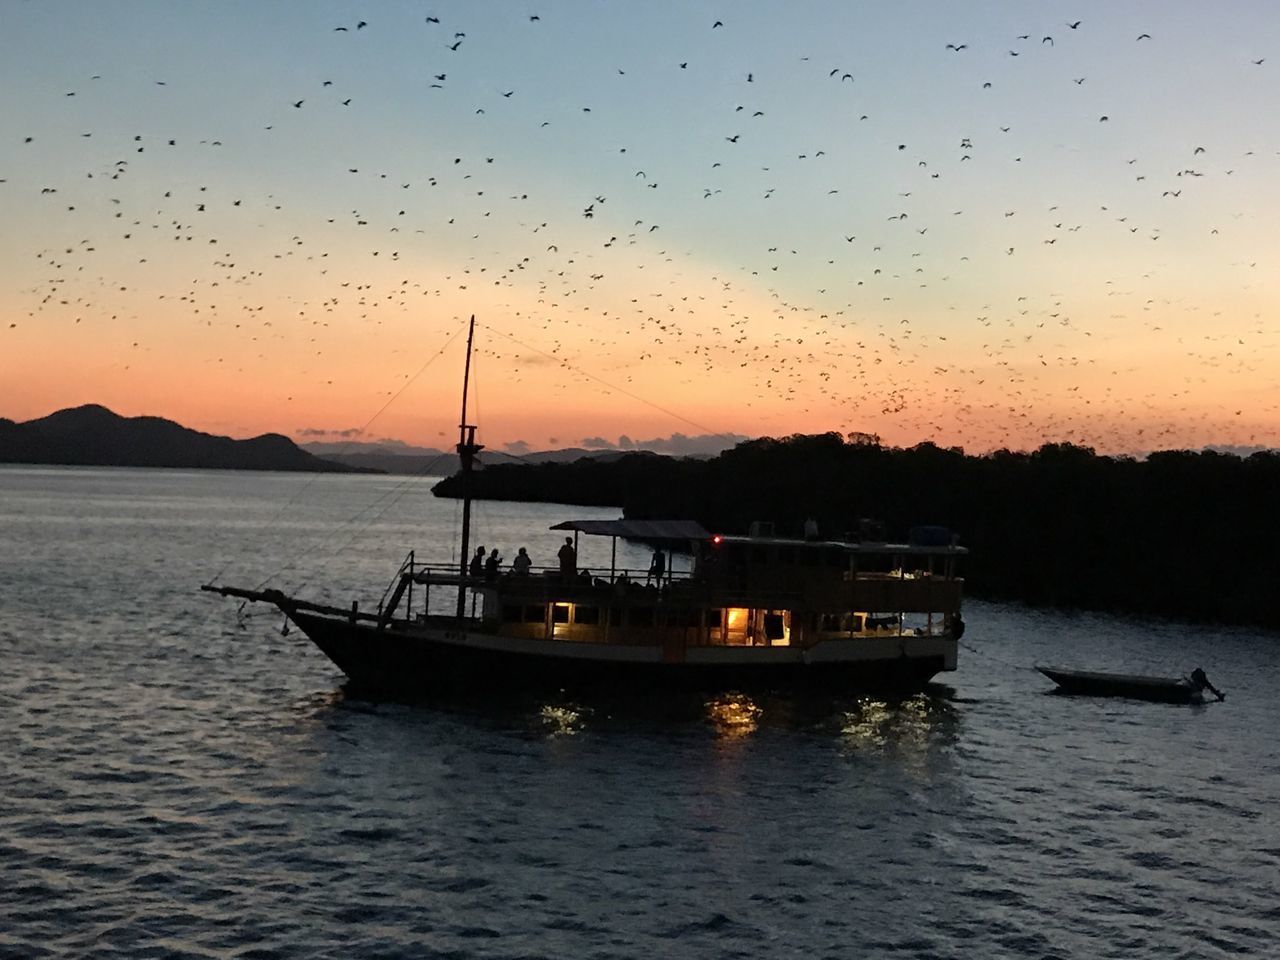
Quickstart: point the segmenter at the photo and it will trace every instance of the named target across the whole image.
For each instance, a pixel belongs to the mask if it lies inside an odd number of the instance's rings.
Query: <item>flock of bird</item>
[[[314,393],[342,389],[356,421],[398,390],[426,356],[472,311],[490,328],[480,353],[489,413],[543,405],[549,437],[525,436],[514,446],[580,441],[573,418],[610,400],[655,425],[671,409],[686,415],[669,426],[715,433],[867,432],[901,444],[930,441],[978,450],[1073,441],[1113,453],[1210,444],[1275,445],[1277,333],[1257,209],[1279,154],[1268,128],[1213,138],[1212,106],[1195,108],[1184,150],[1146,151],[1149,123],[1081,50],[1103,33],[1144,56],[1163,42],[1156,26],[1118,39],[1105,21],[1068,16],[1005,36],[958,37],[916,54],[941,61],[882,80],[857,56],[837,63],[782,40],[764,64],[750,61],[761,41],[726,9],[663,50],[640,54],[611,31],[608,9],[578,18],[567,9],[499,13],[501,24],[460,5],[392,20],[374,8],[337,25],[304,16],[311,76],[243,101],[244,124],[199,132],[207,78],[171,76],[136,82],[93,71],[43,101],[47,124],[1,134],[0,196],[24,228],[11,238],[0,352],[49,366],[81,336],[117,368],[120,383],[186,348],[193,378],[214,366],[222,388],[300,406]],[[572,62],[545,63],[527,84],[485,45],[497,31],[535,52],[558,30],[592,49]],[[94,128],[112,100],[162,104],[189,97],[182,130]],[[378,83],[414,85],[410,114],[377,101]],[[1266,73],[1266,56],[1246,55],[1228,65],[1243,87]],[[385,65],[409,41],[421,52],[412,65]]]

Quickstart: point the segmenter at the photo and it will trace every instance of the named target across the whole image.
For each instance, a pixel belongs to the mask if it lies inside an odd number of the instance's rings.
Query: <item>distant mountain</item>
[[[300,444],[302,450],[338,463],[395,474],[451,476],[461,468],[457,456],[452,450],[447,451],[398,443],[328,442],[317,441]],[[487,448],[479,456],[481,470],[485,465],[572,462],[585,458],[607,462],[618,458],[623,453],[615,450],[591,450],[580,448],[569,448],[561,450],[533,452],[518,456]]]
[[[123,417],[97,404],[61,410],[43,418],[20,423],[0,418],[0,463],[154,467],[331,472],[364,472],[359,468],[322,459],[304,451],[283,435],[267,434],[243,441],[199,432],[158,417]]]
[[[340,440],[332,441],[312,440],[299,443],[300,448],[315,455],[328,458],[334,455],[352,455],[363,454],[430,457],[438,455],[442,452],[439,448],[413,445],[397,440],[389,440],[373,441]]]

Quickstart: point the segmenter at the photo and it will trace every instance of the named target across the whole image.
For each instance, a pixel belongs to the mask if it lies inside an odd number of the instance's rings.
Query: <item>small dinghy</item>
[[[1204,671],[1198,667],[1188,677],[1172,678],[1093,672],[1054,667],[1036,666],[1037,670],[1055,682],[1062,693],[1077,695],[1118,697],[1158,702],[1181,704],[1199,704],[1205,702],[1206,690],[1216,696],[1219,702],[1226,697],[1210,683]]]

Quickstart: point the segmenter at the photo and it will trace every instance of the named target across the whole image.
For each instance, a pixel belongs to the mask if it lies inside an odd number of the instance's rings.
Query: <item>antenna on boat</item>
[[[475,321],[475,316],[471,315],[468,334],[464,374],[460,423],[460,437],[456,449],[461,467],[460,480],[462,496],[462,520],[460,558],[460,578],[457,600],[457,616],[460,621],[465,613],[465,593],[468,574],[471,503],[471,475],[474,459],[483,446],[475,443],[476,426],[467,424],[467,400]]]

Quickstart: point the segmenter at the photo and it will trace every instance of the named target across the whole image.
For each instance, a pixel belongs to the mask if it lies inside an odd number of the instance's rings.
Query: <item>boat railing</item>
[[[415,550],[410,550],[394,576],[385,589],[378,602],[377,607],[380,617],[388,607],[388,598],[402,589],[401,585],[405,578],[405,573],[409,574],[409,580],[413,579],[415,560]],[[393,604],[389,610],[395,609]]]
[[[407,560],[396,573],[396,580],[409,573],[416,583],[483,586],[498,582],[505,584],[527,582],[545,582],[562,583],[560,567],[556,566],[530,567],[527,574],[520,574],[509,568],[500,571],[495,579],[487,576],[460,576],[456,563],[418,563],[413,567]],[[699,580],[691,571],[666,571],[659,578],[646,569],[617,567],[610,570],[593,571],[584,567],[575,574],[574,583],[595,584],[601,581],[610,585],[621,584],[664,586],[674,583],[695,582]],[[389,594],[394,586],[395,580],[384,595]]]

